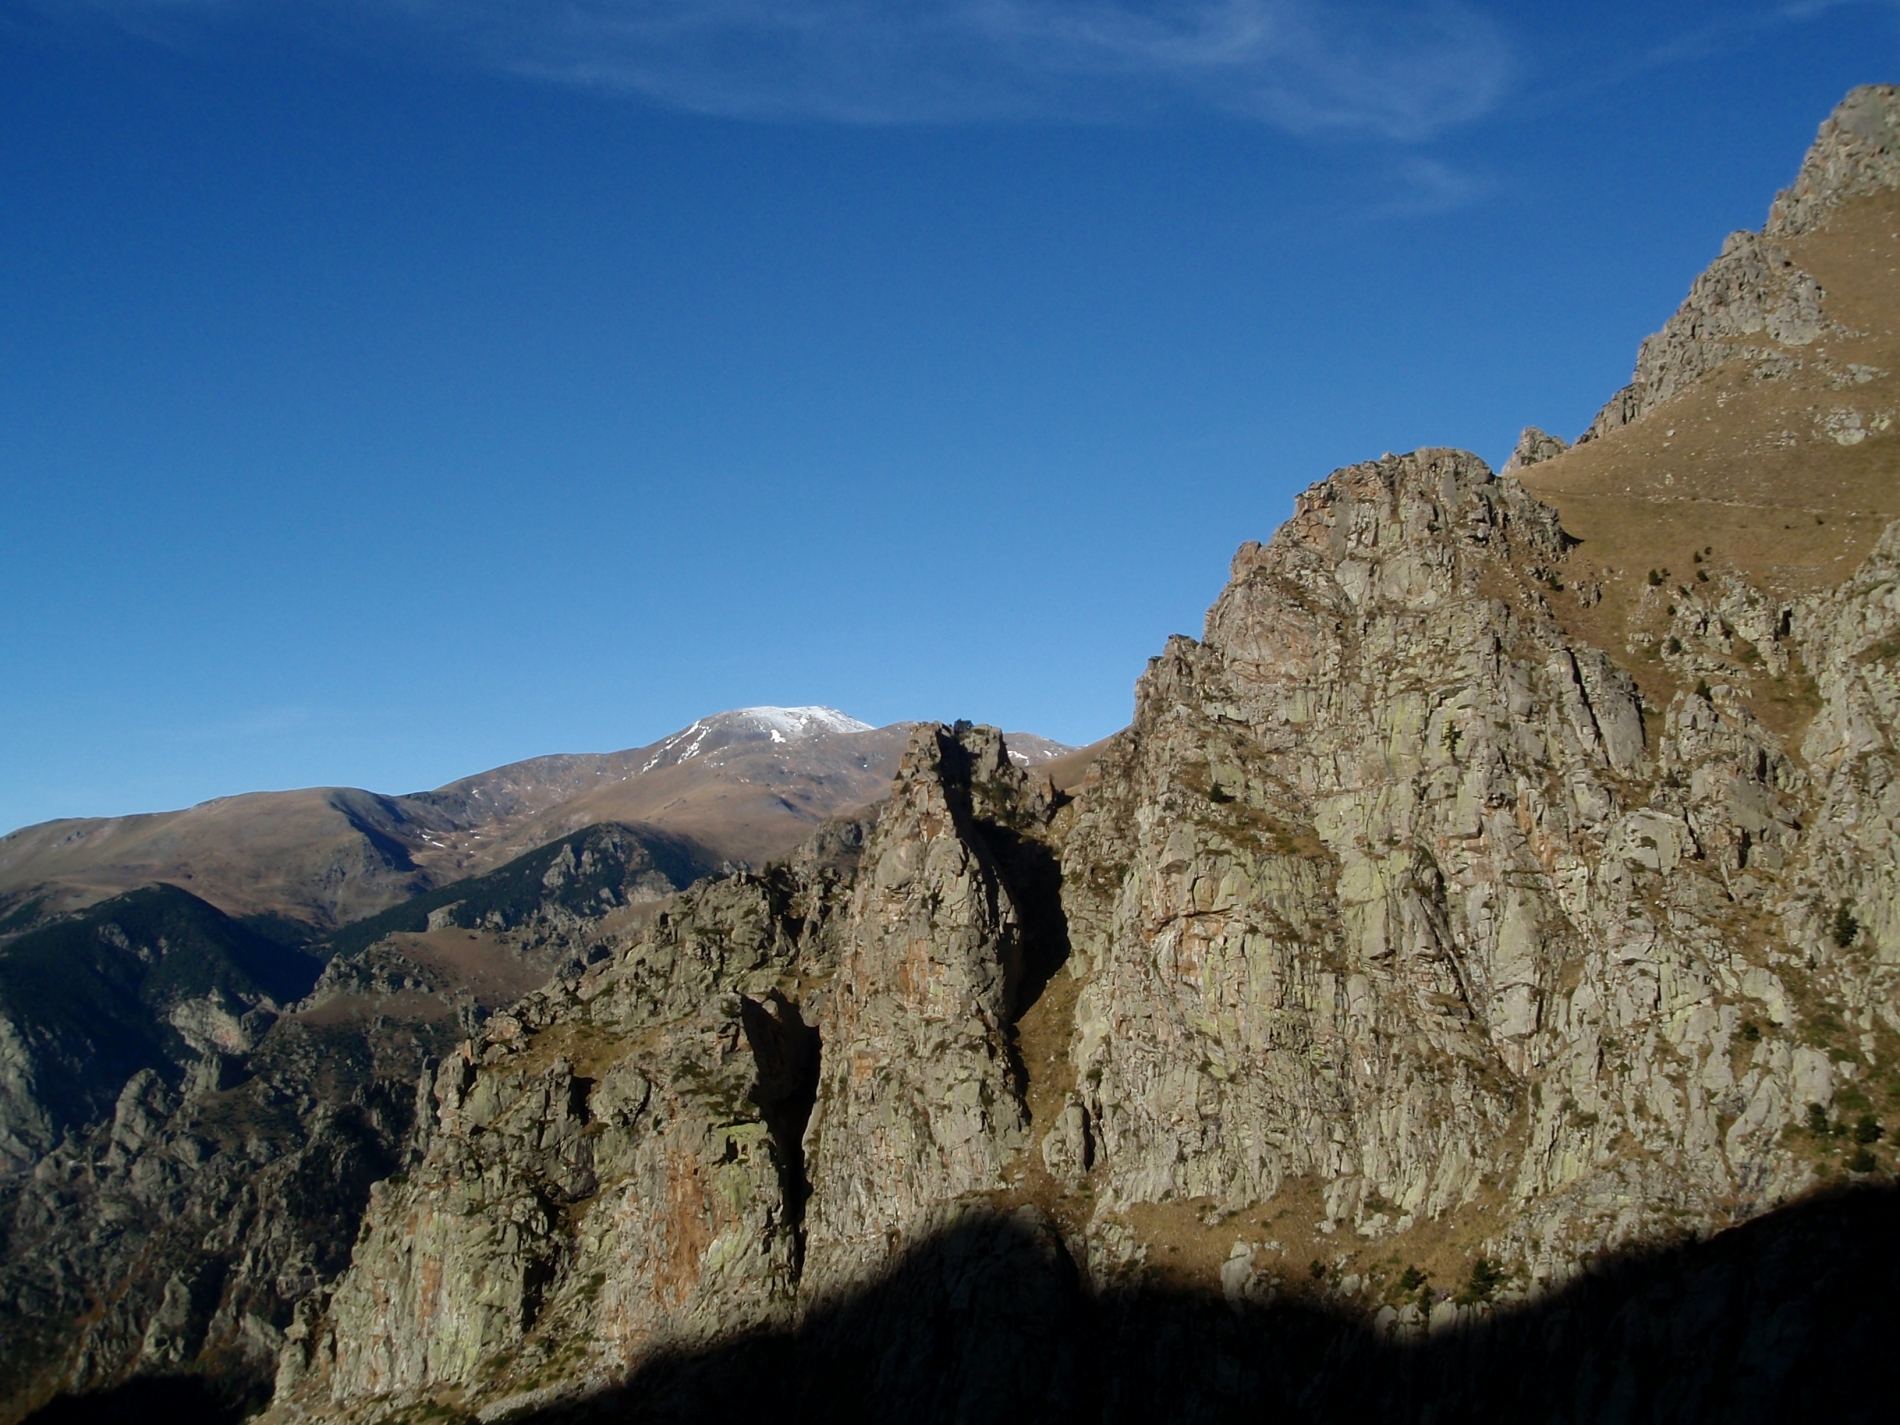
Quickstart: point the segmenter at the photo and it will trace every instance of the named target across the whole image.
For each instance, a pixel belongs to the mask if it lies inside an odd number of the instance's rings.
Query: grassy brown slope
[[[451,785],[448,793],[473,783],[489,783],[500,814],[475,821],[466,806],[442,806],[443,793],[387,797],[347,787],[252,793],[167,813],[48,822],[0,836],[0,913],[35,902],[39,914],[69,911],[151,882],[176,882],[233,915],[274,914],[327,928],[368,916],[429,888],[493,870],[527,851],[593,824],[641,822],[693,838],[723,858],[760,865],[803,841],[819,820],[885,795],[909,733],[908,723],[777,748],[767,743],[735,744],[711,756],[635,774],[654,747],[588,757],[536,759]]]
[[[690,761],[615,780],[529,817],[500,820],[473,831],[447,834],[415,858],[444,881],[477,874],[583,827],[611,822],[651,824],[695,840],[734,862],[760,866],[794,848],[824,819],[885,796],[910,733],[909,723],[817,740],[787,750],[762,743],[721,750],[718,761]]]
[[[272,913],[321,924],[345,921],[377,910],[421,890],[427,881],[409,852],[422,844],[420,837],[401,839],[380,829],[377,797],[354,789],[320,788],[227,797],[179,811],[110,818],[66,819],[24,828],[0,838],[0,899],[40,898],[43,912],[68,911],[155,881],[178,884],[234,915]]]
[[[1112,738],[1105,738],[1051,759],[1033,769],[1048,776],[1058,791],[1073,792],[1084,784],[1089,770],[1107,747]]]
[[[1776,353],[1800,366],[1782,379],[1764,379],[1756,373],[1762,358],[1742,353],[1633,424],[1520,473],[1525,487],[1560,508],[1565,529],[1581,541],[1562,572],[1566,588],[1548,599],[1569,630],[1611,653],[1637,674],[1651,696],[1666,692],[1667,673],[1640,653],[1667,632],[1667,591],[1694,581],[1697,569],[1737,572],[1764,591],[1793,596],[1833,587],[1858,565],[1887,524],[1900,517],[1900,194],[1891,193],[1846,204],[1820,231],[1789,244],[1792,259],[1817,277],[1825,290],[1824,314],[1849,332]],[[1857,444],[1840,444],[1829,425],[1851,410],[1868,432]],[[1663,596],[1645,599],[1651,569],[1663,574]],[[1876,369],[1874,379],[1856,382],[1843,374],[1850,365]],[[1588,607],[1579,591],[1600,582],[1602,601]],[[1772,350],[1775,344],[1758,334],[1748,344]]]

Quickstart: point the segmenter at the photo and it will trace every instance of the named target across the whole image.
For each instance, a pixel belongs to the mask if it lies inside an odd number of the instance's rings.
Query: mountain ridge
[[[876,729],[834,709],[758,707],[714,714],[647,746],[612,753],[553,754],[504,765],[425,792],[386,795],[353,788],[318,788],[222,796],[179,811],[40,823],[0,836],[0,917],[37,903],[42,917],[158,881],[183,884],[234,915],[278,915],[328,929],[503,862],[592,823],[642,823],[689,837],[719,861],[757,864],[789,848],[824,818],[881,796],[911,723]],[[1027,754],[1043,759],[1072,750],[1026,733],[1017,735]]]

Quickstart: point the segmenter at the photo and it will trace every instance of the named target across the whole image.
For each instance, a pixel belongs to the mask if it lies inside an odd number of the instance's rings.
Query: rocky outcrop
[[[1810,1050],[1770,1028],[1790,1022],[1778,951],[1723,922],[1768,900],[1766,882],[1736,886],[1736,847],[1785,856],[1804,778],[1746,711],[1696,696],[1645,709],[1626,675],[1543,616],[1520,571],[1559,566],[1565,551],[1554,513],[1456,452],[1424,452],[1345,471],[1306,496],[1271,545],[1244,547],[1200,645],[1177,638],[1141,682],[1136,722],[1109,756],[1064,850],[1070,925],[1088,981],[1079,997],[1074,1068],[1098,1153],[1099,1225],[1137,1205],[1203,1198],[1225,1209],[1271,1200],[1296,1178],[1316,1185],[1320,1224],[1376,1241],[1459,1207],[1491,1208],[1497,1250],[1539,1281],[1689,1214],[1708,1224],[1788,1197],[1810,1178],[1780,1139],[1814,1092]]]
[[[681,897],[650,929],[576,980],[554,986],[487,1024],[483,1039],[448,1057],[427,1086],[432,1128],[423,1160],[402,1182],[379,1189],[349,1272],[321,1329],[288,1347],[278,1385],[283,1400],[345,1410],[452,1389],[495,1405],[600,1387],[648,1358],[788,1321],[862,1285],[918,1243],[963,1222],[980,1233],[1028,1142],[1023,1072],[1011,1032],[1028,988],[1047,980],[1054,867],[1043,839],[1057,802],[1046,781],[1016,766],[996,730],[962,724],[918,729],[876,823],[830,826],[787,864],[710,883]]]
[[[1852,89],[1821,127],[1795,181],[1776,198],[1763,233],[1769,239],[1784,240],[1802,236],[1822,226],[1830,210],[1851,199],[1900,188],[1900,86],[1868,85]]]
[[[1813,275],[1799,269],[1781,244],[1756,232],[1738,231],[1727,239],[1718,258],[1696,279],[1681,307],[1661,331],[1642,342],[1632,382],[1607,403],[1580,440],[1590,440],[1635,421],[1732,358],[1772,360],[1786,350],[1807,348],[1828,330],[1822,310],[1823,291]]]
[[[450,1054],[418,1091],[427,1108],[427,1149],[406,1177],[378,1189],[350,1272],[321,1328],[290,1344],[277,1380],[281,1397],[347,1403],[369,1397],[413,1398],[428,1390],[485,1388],[504,1397],[607,1378],[643,1355],[783,1319],[794,1309],[805,1193],[801,1142],[817,1073],[813,994],[836,964],[843,877],[863,847],[863,825],[828,826],[800,857],[761,876],[742,874],[692,890],[635,940],[578,978],[557,983],[488,1023],[483,1040]]]
[[[1569,443],[1534,426],[1528,426],[1522,431],[1512,454],[1499,472],[1506,475],[1556,457],[1570,448]]]
[[[895,1250],[942,1226],[944,1212],[975,1193],[1002,1189],[1007,1165],[1025,1148],[1028,1120],[1009,1032],[1024,974],[1024,919],[978,818],[1041,819],[1049,801],[1010,760],[994,730],[928,728],[913,738],[868,849],[850,909],[842,960],[821,1023],[826,1060],[806,1145],[811,1177],[807,1283],[810,1294],[858,1284]]]
[[[1335,1184],[1329,1214],[1358,1220],[1360,1199],[1392,1203],[1394,1216],[1440,1212],[1476,1194],[1517,1114],[1516,1094],[1495,1076],[1499,1053],[1521,1059],[1542,1017],[1540,946],[1554,910],[1521,873],[1535,863],[1515,826],[1519,727],[1539,727],[1539,751],[1571,762],[1588,799],[1610,768],[1578,675],[1528,629],[1480,592],[1481,571],[1519,545],[1531,559],[1558,560],[1562,541],[1553,518],[1465,455],[1434,452],[1349,470],[1303,498],[1273,546],[1244,546],[1202,644],[1176,638],[1139,684],[1136,722],[1103,765],[1103,794],[1087,799],[1065,851],[1069,922],[1085,984],[1078,1004],[1075,1069],[1099,1162],[1100,1212],[1171,1200],[1270,1201],[1290,1178],[1314,1176]],[[1546,819],[1567,818],[1575,796],[1538,778]],[[1495,843],[1485,822],[1502,818],[1514,829]],[[1620,751],[1640,758],[1640,735]]]
[[[485,1369],[530,1390],[553,1364],[582,1374],[620,1363],[655,1345],[771,1320],[790,1305],[797,1252],[796,1144],[773,1136],[761,1080],[782,1068],[804,1029],[785,990],[795,949],[788,888],[744,879],[704,892],[606,971],[535,1001],[493,1026],[479,1066],[466,1050],[448,1057],[429,1088],[436,1124],[427,1155],[405,1182],[386,1186],[373,1204],[358,1257],[366,1267],[345,1279],[333,1307],[334,1359],[320,1365],[335,1399],[475,1384]],[[574,1042],[563,1054],[532,1031],[558,1016]],[[279,1382],[291,1386],[305,1368],[293,1353]]]
[[[1813,607],[1775,605],[1736,587],[1710,594],[1703,636],[1758,639],[1761,658],[1817,668],[1822,706],[1802,751],[1783,746],[1727,685],[1699,686],[1655,707],[1610,657],[1567,634],[1537,592],[1561,576],[1571,547],[1554,511],[1464,452],[1431,450],[1348,468],[1306,493],[1270,543],[1243,545],[1200,641],[1175,638],[1139,682],[1135,723],[1109,743],[1072,801],[1015,767],[995,732],[966,726],[920,728],[862,850],[701,887],[608,961],[498,1018],[431,1080],[433,1134],[420,1167],[380,1192],[329,1314],[286,1353],[277,1410],[369,1419],[448,1393],[484,1418],[577,1400],[733,1342],[776,1339],[897,1383],[919,1352],[970,1369],[937,1317],[867,1318],[866,1296],[1010,1240],[1038,1262],[1020,1288],[1058,1313],[1184,1281],[1243,1312],[1310,1286],[1382,1341],[1477,1321],[1495,1304],[1561,1289],[1608,1252],[1714,1232],[1794,1199],[1839,1168],[1859,1075],[1888,1057],[1894,1004],[1883,910],[1842,946],[1815,910],[1892,901],[1859,845],[1887,846],[1895,532],[1854,580]],[[1006,1352],[969,1385],[1076,1392],[1072,1361],[1049,1378]],[[1874,1028],[1856,1049],[1829,1028],[1857,1013]]]
[[[1822,308],[1824,293],[1814,277],[1797,266],[1786,245],[1820,227],[1834,209],[1849,199],[1900,188],[1900,90],[1893,86],[1864,86],[1852,91],[1825,123],[1794,184],[1776,200],[1763,232],[1739,231],[1730,235],[1716,260],[1696,279],[1683,303],[1662,330],[1642,343],[1632,381],[1606,404],[1580,440],[1591,440],[1635,421],[1731,359],[1749,359],[1766,377],[1792,367],[1790,360],[1832,330]]]
[[[1842,1044],[1869,1066],[1886,1061],[1878,1046],[1885,1032],[1900,1032],[1900,779],[1900,566],[1899,525],[1889,528],[1864,565],[1837,590],[1798,609],[1798,625],[1820,697],[1799,751],[1814,781],[1808,827],[1776,901],[1800,958],[1833,981]]]

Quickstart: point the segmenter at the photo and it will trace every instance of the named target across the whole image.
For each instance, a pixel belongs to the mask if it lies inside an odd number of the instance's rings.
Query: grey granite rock
[[[1551,459],[1569,449],[1569,443],[1534,426],[1529,426],[1522,431],[1512,454],[1505,463],[1500,473],[1507,474]]]

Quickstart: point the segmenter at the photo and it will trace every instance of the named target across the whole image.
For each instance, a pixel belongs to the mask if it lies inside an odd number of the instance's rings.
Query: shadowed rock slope
[[[398,1170],[411,1150],[417,1075],[489,1014],[560,973],[578,974],[600,946],[706,870],[692,845],[650,829],[607,825],[575,833],[493,872],[451,886],[302,949],[275,943],[178,888],[160,886],[113,899],[0,947],[0,1143],[13,1171],[0,1181],[0,1380],[12,1413],[56,1390],[106,1386],[132,1375],[197,1372],[233,1401],[263,1398],[297,1302],[345,1267],[371,1184]]]
[[[29,1168],[69,1130],[101,1119],[133,1076],[154,1071],[175,1080],[220,1057],[249,1050],[282,1010],[309,991],[322,965],[316,957],[264,938],[182,890],[160,885],[104,902],[85,914],[22,937],[0,954],[0,1161],[11,1173]]]
[[[799,1421],[1028,1421],[1045,1422],[1470,1420],[1756,1422],[1816,1419],[1869,1423],[1891,1417],[1891,1387],[1877,1369],[1900,1276],[1900,1220],[1890,1188],[1793,1207],[1713,1240],[1629,1256],[1511,1313],[1425,1339],[1398,1342],[1342,1312],[1327,1281],[1296,1282],[1267,1303],[1231,1304],[1210,1291],[1145,1284],[1084,1293],[1053,1234],[1030,1211],[966,1219],[909,1250],[873,1283],[810,1314],[794,1331],[756,1331],[705,1351],[669,1353],[646,1361],[626,1385],[583,1400],[510,1414],[521,1425],[708,1421],[754,1408],[767,1381],[775,1418]]]

